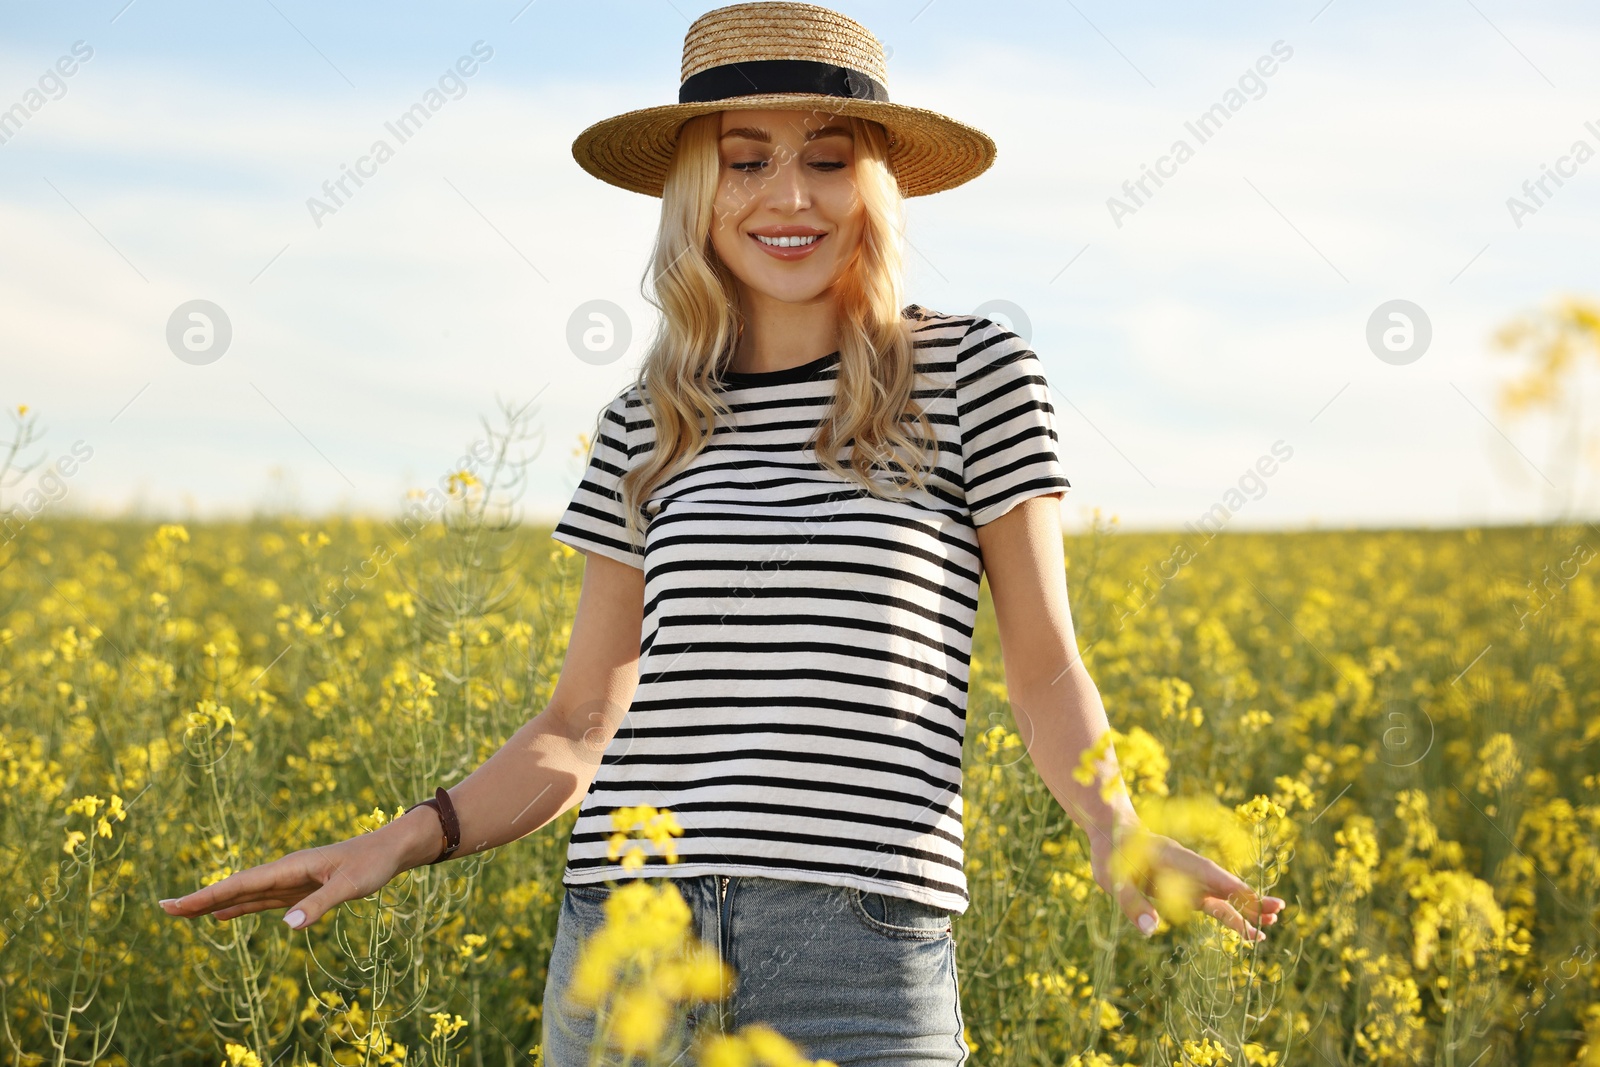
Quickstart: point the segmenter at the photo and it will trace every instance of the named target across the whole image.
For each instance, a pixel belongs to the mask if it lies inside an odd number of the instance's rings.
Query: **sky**
[[[1439,0],[1387,6],[1348,0],[1212,5],[918,1],[834,4],[885,43],[891,99],[939,111],[990,133],[999,147],[993,168],[959,188],[907,201],[908,300],[937,311],[998,317],[1029,339],[1052,386],[1070,491],[1062,517],[1081,529],[1096,509],[1128,529],[1178,528],[1225,502],[1238,529],[1521,523],[1600,512],[1600,487],[1555,420],[1502,413],[1496,395],[1524,364],[1493,345],[1495,329],[1564,295],[1600,299],[1600,10],[1579,3]],[[222,5],[144,0],[61,4],[7,0],[0,7],[0,410],[27,404],[45,435],[30,455],[73,468],[35,501],[39,512],[160,515],[190,520],[270,509],[385,512],[452,471],[503,402],[532,405],[533,455],[522,505],[529,521],[554,521],[582,475],[578,439],[641,361],[656,315],[640,291],[660,201],[594,180],[570,156],[573,137],[602,117],[675,100],[684,31],[706,6],[674,0],[428,4],[264,0]],[[632,341],[606,360],[573,348],[568,325],[597,300],[618,308]],[[324,191],[382,138],[395,150],[336,202]],[[389,125],[441,86],[443,103],[402,142]],[[0,509],[24,499],[27,483],[0,488]]]

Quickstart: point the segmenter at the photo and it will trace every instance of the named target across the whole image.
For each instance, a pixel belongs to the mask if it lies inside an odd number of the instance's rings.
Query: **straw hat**
[[[905,197],[921,196],[949,189],[976,177],[991,165],[997,152],[993,141],[981,131],[934,112],[889,101],[883,46],[864,26],[828,8],[806,3],[767,0],[730,5],[704,13],[689,26],[684,42],[678,103],[629,111],[589,126],[573,141],[573,157],[591,175],[622,188],[660,198],[680,125],[690,117],[727,109],[813,110],[877,120],[890,135],[889,161]]]

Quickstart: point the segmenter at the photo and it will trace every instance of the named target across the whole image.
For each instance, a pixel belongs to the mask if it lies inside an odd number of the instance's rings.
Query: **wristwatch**
[[[458,850],[460,842],[460,829],[457,815],[447,790],[441,786],[436,789],[435,796],[421,801],[407,809],[407,813],[417,807],[426,806],[433,807],[439,815],[446,842],[444,850],[427,865],[436,864],[449,858]]]

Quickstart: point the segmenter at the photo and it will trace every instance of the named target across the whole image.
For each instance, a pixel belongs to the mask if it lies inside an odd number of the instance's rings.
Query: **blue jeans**
[[[899,1067],[966,1064],[969,1051],[964,1039],[950,914],[918,901],[855,888],[754,876],[705,876],[673,879],[691,911],[693,933],[719,948],[722,958],[734,971],[734,993],[723,1002],[700,1005],[690,1016],[690,1031],[732,1033],[753,1022],[765,1023],[795,1043],[807,1059],[828,1059],[843,1067]],[[564,1005],[561,993],[568,986],[581,942],[604,924],[603,904],[611,888],[601,884],[565,887],[542,1006],[544,1062],[552,1067],[585,1066],[595,1026],[593,1016]]]

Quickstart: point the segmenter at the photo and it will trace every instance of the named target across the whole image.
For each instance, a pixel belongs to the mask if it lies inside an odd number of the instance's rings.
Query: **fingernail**
[[[287,914],[283,919],[292,929],[297,929],[304,924],[306,917],[303,911],[299,909],[295,909]]]
[[[1139,928],[1146,937],[1152,935],[1157,925],[1157,918],[1152,914],[1146,913],[1139,916],[1136,922]]]
[[[176,903],[179,898],[167,898],[159,901],[159,904],[164,905],[172,904]]]

